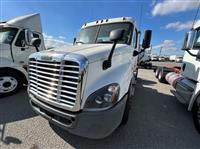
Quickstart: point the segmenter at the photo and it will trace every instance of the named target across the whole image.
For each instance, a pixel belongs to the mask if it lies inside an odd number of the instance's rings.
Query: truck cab
[[[150,62],[151,60],[151,48],[147,49],[145,51],[138,55],[138,65],[145,68],[150,68],[148,69],[152,68],[152,63]]]
[[[129,17],[118,18],[99,20],[89,23],[85,23],[82,27],[78,36],[74,41],[74,45],[69,47],[62,47],[32,54],[29,58],[29,82],[28,91],[31,106],[35,112],[47,119],[50,123],[60,128],[65,129],[70,132],[77,135],[89,138],[104,138],[110,134],[121,124],[127,124],[130,106],[130,101],[132,99],[137,76],[137,58],[139,53],[140,55],[139,44],[140,34],[135,21]],[[150,46],[151,35],[151,31],[147,29],[143,43],[143,51]]]
[[[41,23],[39,14],[31,14],[33,15],[29,15],[17,17],[11,20],[3,22],[0,22],[0,98],[6,96],[11,95],[15,93],[19,90],[22,85],[22,84],[27,82],[27,71],[28,59],[29,55],[36,52],[36,50],[34,46],[30,45],[29,36],[31,36],[31,38],[39,38],[41,41],[40,47],[38,47],[39,50],[43,50],[45,49],[44,44],[42,33]]]
[[[168,73],[165,78],[166,78],[167,82],[172,85],[175,89],[176,90],[175,95],[179,101],[187,106],[187,109],[193,113],[193,117],[194,123],[199,133],[200,133],[200,119],[199,115],[200,111],[200,22],[197,22],[191,30],[186,34],[182,50],[186,51],[184,52],[183,63],[180,71],[177,71],[177,69],[171,69],[168,71],[174,71],[169,73]]]

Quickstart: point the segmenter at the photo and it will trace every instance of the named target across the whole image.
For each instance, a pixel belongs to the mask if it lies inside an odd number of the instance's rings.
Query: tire
[[[139,79],[138,78],[138,67],[136,70],[135,76],[135,80]]]
[[[159,72],[160,74],[161,68],[159,67],[158,66],[155,72],[155,77],[158,78]]]
[[[131,81],[131,83],[129,87],[128,95],[126,96],[128,96],[127,99],[124,112],[120,126],[122,125],[126,125],[128,121],[129,117],[130,110],[131,106],[131,102],[134,94],[135,88],[133,81]]]
[[[165,67],[161,68],[159,74],[158,73],[158,78],[159,82],[163,83],[168,84],[168,83],[165,78],[168,73],[171,72],[171,69],[167,68],[163,68]]]
[[[194,124],[196,129],[200,135],[200,95],[195,102],[192,110]]]
[[[166,73],[165,72],[161,70],[159,73],[158,78],[159,82],[163,83],[167,83],[166,78],[165,80]]]
[[[12,95],[16,93],[18,91],[19,91],[22,86],[23,82],[23,78],[19,77],[21,76],[19,75],[15,72],[1,71],[0,74],[0,98]]]

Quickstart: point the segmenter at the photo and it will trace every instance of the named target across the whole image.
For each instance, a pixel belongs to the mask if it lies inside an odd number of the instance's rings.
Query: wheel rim
[[[2,76],[4,77],[0,77],[0,93],[6,93],[11,92],[16,89],[17,85],[18,85],[18,81],[13,77],[9,76]]]
[[[158,75],[158,71],[157,69],[155,75],[157,76]]]
[[[158,77],[159,77],[160,80],[162,78],[162,74],[160,72]]]

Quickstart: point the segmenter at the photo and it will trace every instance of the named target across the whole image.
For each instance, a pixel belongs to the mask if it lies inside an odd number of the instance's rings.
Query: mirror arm
[[[114,42],[111,50],[109,54],[109,56],[107,60],[103,61],[103,66],[102,64],[103,70],[109,69],[107,68],[111,67],[112,57],[116,46],[117,42]]]
[[[139,54],[143,53],[145,50],[146,49],[141,49],[141,51],[137,53]]]
[[[191,56],[195,57],[198,56],[192,53],[188,50],[186,50]]]
[[[143,49],[139,52],[141,53],[145,51],[145,49]]]
[[[36,45],[35,48],[38,53],[39,51],[39,49]]]
[[[142,57],[140,57],[140,60],[144,57],[145,53],[144,55],[144,50],[145,49],[141,50],[139,54],[143,53]]]

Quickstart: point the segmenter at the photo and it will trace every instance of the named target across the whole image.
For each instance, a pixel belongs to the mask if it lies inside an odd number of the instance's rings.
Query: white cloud
[[[177,50],[176,43],[172,40],[164,40],[163,43],[160,44],[152,47],[154,49],[161,49],[162,47],[162,50]]]
[[[48,35],[45,33],[43,33],[44,41],[45,45],[47,49],[50,48],[54,48],[63,46],[68,45],[68,46],[73,44],[69,43],[68,43],[64,41],[64,37],[63,39],[62,36],[57,37],[59,38],[55,37],[51,36],[52,35]]]
[[[150,5],[150,6],[154,6],[156,4],[156,0],[152,0],[151,4]]]
[[[177,22],[173,22],[166,25],[165,28],[166,29],[175,29],[177,31],[186,30],[191,29],[193,22],[193,21],[182,22],[178,21]],[[196,23],[200,23],[200,20],[197,20]]]
[[[63,40],[67,38],[63,36],[58,36],[59,39],[63,39]]]
[[[154,16],[161,15],[159,16],[175,13],[182,12],[190,10],[197,9],[197,7],[199,4],[199,0],[165,0],[161,2],[160,2],[155,5],[154,6],[152,11],[152,15]]]

